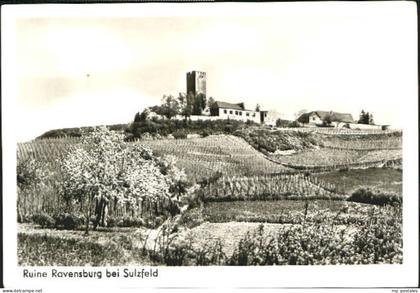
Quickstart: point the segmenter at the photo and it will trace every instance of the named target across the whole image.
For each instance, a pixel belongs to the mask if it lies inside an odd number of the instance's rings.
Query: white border
[[[315,3],[205,3],[162,4],[158,3],[140,4],[118,4],[56,5],[52,4],[34,5],[7,5],[2,7],[2,116],[3,155],[4,250],[4,282],[7,287],[22,288],[46,288],[52,286],[60,286],[61,291],[73,291],[76,286],[115,287],[205,287],[209,288],[228,287],[234,288],[243,287],[403,287],[407,286],[414,287],[418,285],[418,193],[418,114],[417,87],[414,83],[411,97],[401,97],[405,112],[403,145],[404,153],[404,261],[403,265],[333,266],[302,266],[252,267],[180,267],[173,268],[160,267],[158,279],[134,281],[80,280],[65,281],[47,280],[30,281],[22,278],[22,268],[17,266],[16,247],[16,140],[13,130],[14,120],[23,118],[15,115],[16,77],[14,68],[15,54],[15,32],[14,24],[17,18],[36,17],[123,17],[180,16],[235,16],[280,15],[284,12],[284,8],[297,9],[305,13],[327,6],[354,5],[346,2],[323,2]],[[379,5],[393,5],[405,7],[411,13],[416,27],[416,7],[414,2],[364,2],[363,6],[372,7]],[[408,49],[407,54],[412,54],[414,59],[410,77],[417,83],[417,39],[413,35],[413,46]]]

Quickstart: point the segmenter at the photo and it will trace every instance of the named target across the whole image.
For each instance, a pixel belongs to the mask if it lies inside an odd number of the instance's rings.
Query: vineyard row
[[[398,159],[370,161],[371,162],[358,162],[345,164],[323,165],[298,165],[287,163],[281,162],[277,160],[271,159],[274,163],[274,161],[286,167],[295,169],[296,170],[306,172],[328,172],[337,170],[358,169],[377,168],[398,166],[402,165],[402,158],[398,158]]]
[[[207,201],[240,200],[272,200],[288,198],[289,199],[294,198],[298,199],[311,198],[336,199],[341,199],[345,198],[344,192],[340,192],[335,185],[321,181],[314,177],[301,174],[288,175],[282,174],[283,175],[269,176],[239,177],[221,178],[216,183],[211,183],[199,191],[202,198]]]

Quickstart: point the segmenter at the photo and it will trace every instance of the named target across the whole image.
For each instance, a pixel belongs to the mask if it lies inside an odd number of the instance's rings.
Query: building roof
[[[220,101],[216,101],[215,103],[218,108],[225,108],[237,110],[245,110],[244,107],[243,103],[234,104]]]
[[[323,120],[328,116],[330,117],[332,122],[343,122],[350,123],[354,122],[354,120],[351,114],[347,113],[341,113],[330,111],[311,111],[313,112],[306,113],[301,115],[298,119],[299,122],[308,123],[309,121],[309,116],[313,115],[314,114],[318,116],[321,120]]]

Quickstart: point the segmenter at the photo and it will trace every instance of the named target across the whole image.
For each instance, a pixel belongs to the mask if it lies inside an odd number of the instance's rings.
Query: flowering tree
[[[190,186],[186,181],[185,174],[174,166],[172,161],[155,157],[152,151],[137,144],[124,142],[123,135],[109,130],[105,127],[96,129],[88,135],[82,137],[81,146],[69,153],[63,164],[63,170],[65,181],[65,195],[72,199],[84,202],[84,212],[86,220],[86,234],[89,230],[89,221],[94,204],[96,204],[96,218],[94,222],[94,229],[99,224],[106,224],[106,209],[107,204],[111,199],[120,204],[129,203],[133,208],[138,200],[149,200],[153,202],[159,202],[173,215],[179,212],[186,202],[186,198],[191,191]]]
[[[17,160],[17,167],[16,171],[17,179],[17,188],[18,194],[17,207],[17,211],[18,221],[21,222],[27,215],[25,212],[27,207],[31,204],[26,197],[29,193],[34,192],[34,188],[38,185],[42,185],[43,183],[42,179],[47,176],[43,165],[38,161],[34,159],[30,156],[30,157]]]

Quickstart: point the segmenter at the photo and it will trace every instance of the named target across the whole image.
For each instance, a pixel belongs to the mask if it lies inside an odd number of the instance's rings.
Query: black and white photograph
[[[331,2],[119,4],[9,5],[2,6],[2,109],[4,184],[5,243],[11,238],[11,249],[7,248],[5,262],[20,274],[10,282],[40,280],[43,271],[50,268],[49,279],[70,272],[70,282],[78,282],[81,277],[95,278],[95,268],[119,268],[117,278],[155,277],[155,287],[166,272],[191,271],[196,280],[163,284],[183,287],[196,286],[209,270],[223,279],[223,270],[234,274],[246,268],[245,275],[290,276],[264,283],[233,275],[230,286],[304,286],[417,286],[418,260],[418,138],[417,16],[415,2]],[[201,286],[216,286],[207,279]]]

